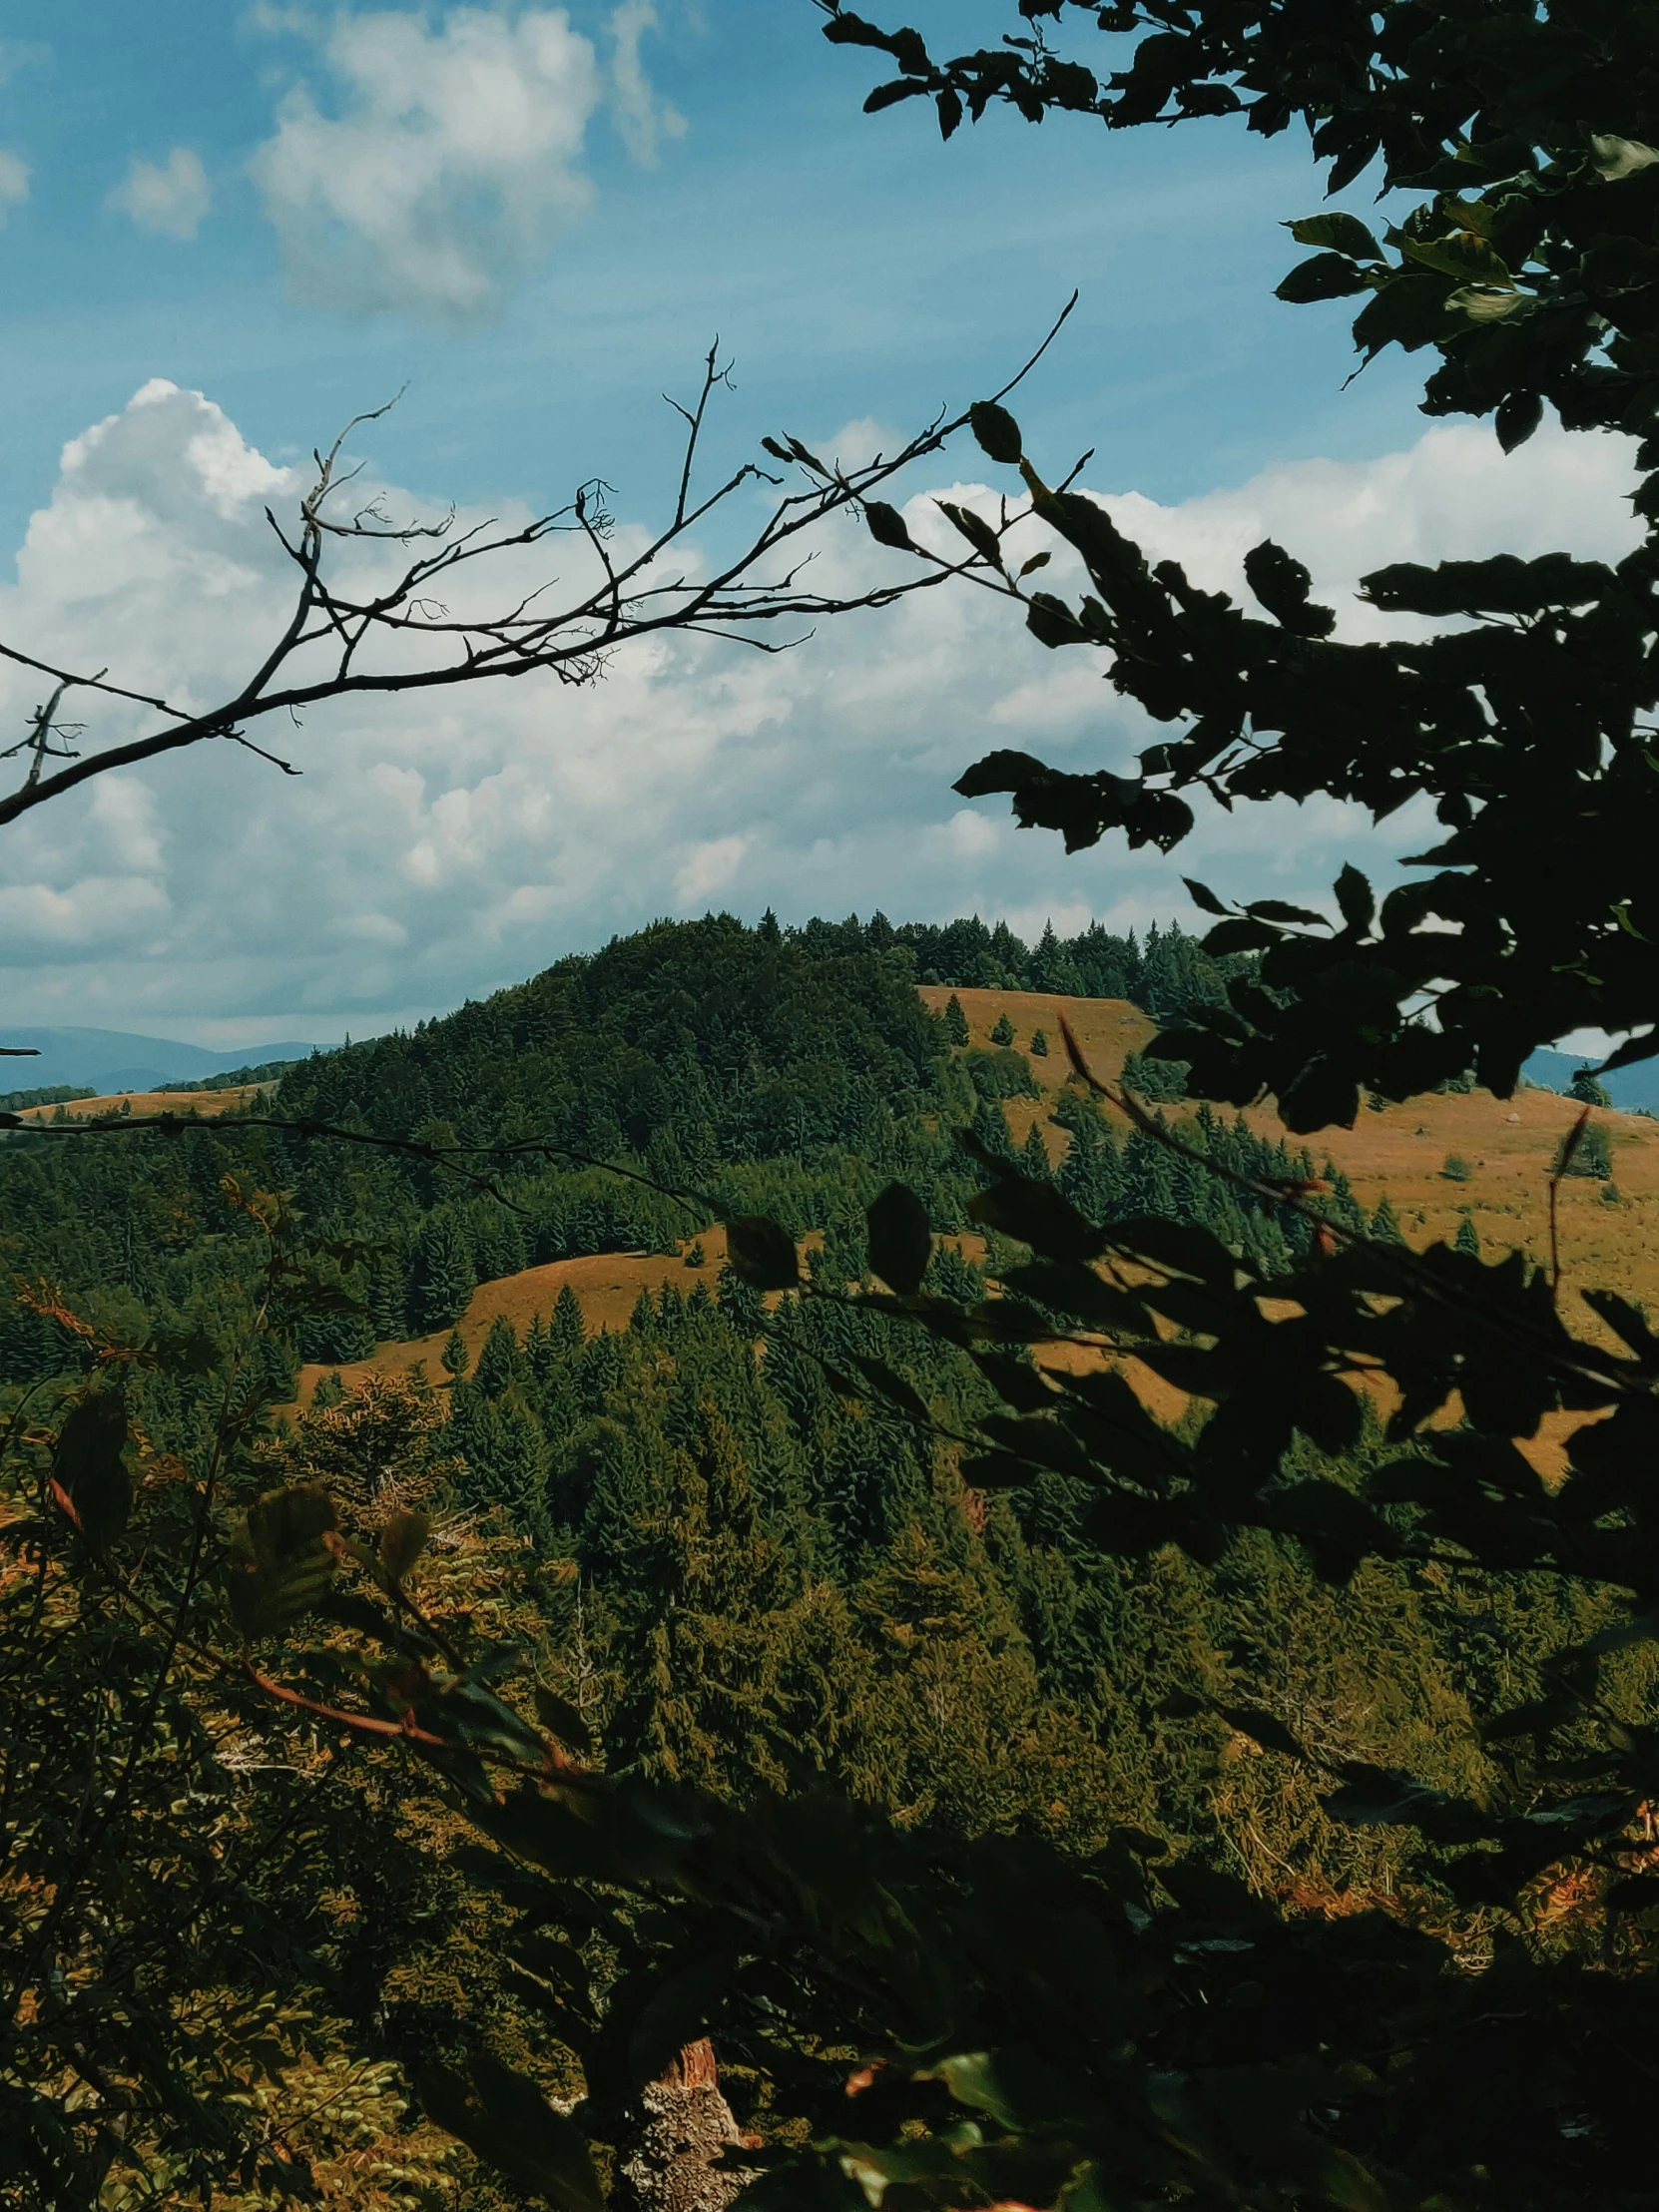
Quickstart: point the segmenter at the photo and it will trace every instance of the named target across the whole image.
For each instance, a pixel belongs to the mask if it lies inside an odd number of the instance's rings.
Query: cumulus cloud
[[[593,190],[579,166],[588,124],[606,95],[593,43],[573,30],[564,9],[527,8],[515,18],[495,10],[460,6],[433,27],[421,12],[340,13],[312,35],[333,108],[327,113],[305,83],[292,89],[279,108],[275,134],[255,154],[252,171],[279,240],[290,289],[306,301],[355,312],[402,310],[454,323],[483,319],[496,310],[506,285],[533,271],[551,244],[587,211]]]
[[[28,165],[14,152],[0,147],[0,226],[4,223],[11,210],[27,202],[30,191],[30,171]]]
[[[255,729],[305,773],[288,781],[237,750],[209,748],[112,779],[45,809],[0,837],[0,993],[12,1018],[156,1029],[239,1016],[275,1035],[334,1034],[448,1006],[661,914],[726,903],[745,913],[1006,914],[1028,932],[1097,915],[1118,928],[1183,911],[1182,870],[1235,892],[1319,898],[1345,857],[1385,866],[1422,836],[1408,810],[1376,832],[1356,811],[1325,802],[1211,813],[1173,859],[1111,846],[1067,859],[1054,837],[1013,828],[1000,802],[965,808],[948,787],[968,760],[1010,742],[1069,767],[1126,766],[1147,732],[1083,651],[1046,652],[985,594],[940,589],[876,615],[829,624],[795,653],[766,657],[708,639],[660,639],[618,657],[601,685],[574,693],[545,682],[338,704],[294,730]],[[68,446],[51,502],[32,518],[14,587],[0,593],[0,632],[46,660],[109,668],[115,681],[195,707],[224,699],[260,660],[281,623],[292,572],[263,513],[291,511],[300,482],[257,452],[213,402],[159,380]],[[1129,490],[1099,494],[1120,522],[1209,584],[1238,589],[1243,551],[1270,533],[1308,561],[1354,635],[1378,620],[1351,597],[1361,569],[1390,559],[1514,550],[1615,554],[1632,541],[1626,449],[1615,440],[1544,432],[1506,461],[1485,428],[1435,426],[1407,451],[1361,463],[1298,462],[1236,488],[1164,508]],[[871,579],[879,554],[849,521],[827,530],[816,573],[827,588]],[[0,676],[0,747],[18,733],[41,687],[14,670]],[[140,727],[136,718],[79,705],[88,744],[110,744]],[[943,528],[928,496],[905,507],[914,532]],[[970,482],[939,490],[989,504],[986,487]]]
[[[140,229],[182,241],[193,240],[212,203],[212,189],[198,153],[180,145],[172,150],[165,165],[134,158],[125,180],[110,193],[107,205],[128,215]]]

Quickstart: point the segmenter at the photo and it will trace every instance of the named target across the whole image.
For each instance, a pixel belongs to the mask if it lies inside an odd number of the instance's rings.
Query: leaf
[[[378,1564],[388,1586],[398,1585],[424,1549],[430,1530],[430,1518],[426,1514],[409,1510],[399,1510],[391,1515],[381,1528],[378,1543]]]
[[[1511,391],[1499,404],[1495,412],[1494,425],[1500,448],[1507,454],[1531,437],[1541,421],[1543,404],[1541,395],[1535,391]]]
[[[882,1363],[870,1357],[849,1352],[845,1357],[867,1383],[878,1395],[894,1405],[919,1424],[931,1426],[932,1417],[925,1402],[911,1384]]]
[[[1659,1028],[1655,1028],[1628,1038],[1614,1049],[1592,1072],[1596,1077],[1659,1055]]]
[[[974,511],[949,501],[938,500],[939,508],[959,534],[969,542],[980,557],[992,566],[1001,567],[1000,547],[995,531]]]
[[[968,1218],[1026,1244],[1046,1258],[1063,1261],[1093,1258],[1104,1246],[1101,1231],[1085,1219],[1053,1186],[1010,1173],[989,1189],[974,1194],[967,1205]]]
[[[1289,303],[1305,303],[1352,294],[1370,288],[1367,276],[1345,256],[1335,252],[1315,255],[1289,272],[1276,288],[1275,296]]]
[[[554,2111],[532,2079],[481,2053],[471,2060],[467,2073],[429,2061],[412,2069],[413,2084],[429,2117],[515,2185],[535,2191],[558,2212],[604,2212],[605,2200],[585,2139],[570,2119]]]
[[[1343,212],[1330,212],[1284,224],[1298,244],[1334,250],[1338,254],[1360,260],[1379,261],[1382,259],[1382,251],[1371,231],[1358,219]]]
[[[539,1719],[546,1730],[561,1743],[572,1749],[587,1751],[592,1747],[592,1731],[586,1719],[575,1705],[557,1694],[540,1681],[532,1684],[532,1695]]]
[[[1375,899],[1368,878],[1353,865],[1345,863],[1334,886],[1338,906],[1349,929],[1356,935],[1362,935],[1370,928],[1375,912]]]
[[[913,552],[917,550],[898,510],[888,503],[877,500],[866,500],[863,504],[863,515],[871,536],[877,544],[896,550]]]
[[[971,429],[982,450],[994,461],[1006,465],[1016,465],[1023,457],[1022,437],[1017,423],[1011,414],[995,401],[980,401],[971,405],[969,417]]]
[[[1256,1708],[1230,1706],[1217,1703],[1209,1708],[1240,1734],[1246,1735],[1264,1748],[1305,1763],[1309,1762],[1310,1755],[1285,1724],[1271,1714]]]
[[[1372,356],[1393,341],[1409,352],[1432,342],[1446,330],[1451,319],[1446,305],[1451,283],[1443,275],[1424,273],[1396,276],[1383,286],[1355,320],[1354,331],[1357,346]]]
[[[1192,878],[1182,877],[1187,889],[1194,902],[1202,911],[1224,918],[1228,916],[1230,910],[1220,897],[1205,885]]]
[[[91,1391],[71,1409],[58,1436],[54,1452],[54,1474],[59,1490],[73,1510],[73,1518],[93,1551],[105,1552],[127,1527],[134,1489],[123,1457],[129,1429],[124,1399],[116,1389],[100,1388]]]
[[[727,1224],[729,1259],[737,1275],[753,1288],[763,1291],[794,1289],[801,1281],[798,1251],[794,1240],[780,1224],[766,1216],[738,1216]]]
[[[932,1236],[926,1209],[914,1193],[898,1182],[889,1182],[866,1210],[867,1250],[870,1270],[900,1296],[912,1295],[920,1289],[931,1254]]]
[[[925,93],[928,89],[925,84],[906,79],[891,81],[872,90],[863,103],[863,112],[867,114],[877,113],[902,100]]]
[[[305,1483],[268,1492],[253,1504],[232,1539],[229,1586],[232,1613],[242,1634],[253,1642],[276,1633],[317,1605],[328,1592],[338,1562],[332,1539],[337,1520],[331,1499],[318,1485]]]

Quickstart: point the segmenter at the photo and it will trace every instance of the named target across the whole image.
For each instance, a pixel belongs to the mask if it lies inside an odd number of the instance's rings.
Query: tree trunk
[[[686,2046],[663,2074],[647,2086],[625,2115],[617,2147],[617,2201],[622,2212],[723,2212],[751,2176],[740,2170],[723,2171],[715,2164],[730,2147],[745,2141],[722,2091],[712,2044],[706,2037]]]

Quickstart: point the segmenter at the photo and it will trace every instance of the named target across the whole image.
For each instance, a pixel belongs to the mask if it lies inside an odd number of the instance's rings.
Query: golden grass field
[[[68,1121],[93,1120],[119,1112],[124,1103],[135,1117],[166,1113],[197,1114],[206,1119],[250,1107],[272,1094],[273,1085],[243,1085],[219,1091],[167,1091],[115,1093],[65,1102],[61,1110]],[[21,1120],[50,1124],[61,1109],[52,1104],[21,1109]]]
[[[1538,1262],[1547,1257],[1547,1182],[1562,1136],[1580,1111],[1575,1101],[1532,1089],[1503,1102],[1483,1093],[1433,1095],[1380,1112],[1363,1110],[1354,1130],[1329,1130],[1306,1142],[1318,1170],[1328,1158],[1348,1176],[1361,1203],[1371,1212],[1386,1191],[1408,1242],[1419,1245],[1454,1236],[1462,1213],[1468,1213],[1490,1258],[1518,1245]],[[1659,1121],[1597,1108],[1613,1153],[1615,1202],[1600,1182],[1571,1177],[1562,1184],[1557,1215],[1565,1300],[1570,1324],[1595,1337],[1601,1328],[1575,1298],[1579,1285],[1608,1288],[1659,1310]],[[1048,1033],[1050,1055],[1030,1061],[1045,1097],[1007,1101],[1005,1110],[1016,1143],[1039,1123],[1052,1161],[1061,1160],[1070,1137],[1047,1118],[1071,1074],[1058,1027],[1063,1013],[1092,1071],[1115,1086],[1126,1056],[1152,1038],[1155,1024],[1127,1002],[965,988],[957,991],[973,1045],[988,1045],[990,1029],[1005,1013],[1023,1052],[1037,1027]],[[496,1316],[505,1315],[521,1333],[537,1313],[547,1317],[566,1282],[577,1292],[589,1332],[624,1328],[640,1292],[674,1281],[686,1292],[699,1277],[680,1256],[606,1255],[550,1263],[480,1287],[459,1326],[474,1358]],[[435,1382],[447,1330],[417,1341],[383,1345],[367,1360],[339,1369],[343,1381],[370,1371],[405,1372],[421,1361]],[[1182,1411],[1182,1397],[1132,1363],[1128,1371],[1151,1408],[1167,1419]],[[1565,1422],[1550,1420],[1531,1453],[1542,1472],[1559,1467]],[[242,1093],[192,1094],[133,1099],[133,1112],[211,1100],[219,1112]],[[724,1233],[716,1227],[701,1237],[711,1289],[725,1256]],[[1246,1118],[1263,1136],[1285,1135],[1272,1106],[1250,1110]],[[1474,1171],[1468,1182],[1449,1182],[1441,1172],[1448,1155],[1461,1155]],[[318,1377],[333,1370],[310,1365],[302,1371],[298,1402],[307,1404]],[[1099,1356],[1057,1346],[1043,1357],[1055,1366]],[[953,995],[947,987],[922,987],[920,997],[937,1012]],[[85,1101],[76,1111],[109,1110],[109,1102]],[[959,1240],[977,1258],[978,1239]]]

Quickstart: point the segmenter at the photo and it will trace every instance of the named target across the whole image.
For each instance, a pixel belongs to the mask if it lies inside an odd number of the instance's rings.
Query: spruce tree
[[[520,1355],[517,1337],[510,1320],[499,1314],[492,1322],[474,1369],[473,1380],[478,1388],[489,1398],[499,1398],[513,1381],[520,1368]]]
[[[966,1016],[958,997],[953,991],[947,1002],[944,1014],[944,1020],[949,1043],[955,1047],[965,1047],[969,1040],[969,1032]]]
[[[554,1357],[561,1360],[571,1359],[583,1350],[586,1335],[581,1305],[573,1287],[567,1282],[561,1288],[553,1310],[549,1334],[550,1346]]]
[[[1002,1013],[990,1032],[990,1042],[999,1047],[1009,1047],[1013,1045],[1015,1037],[1013,1025],[1007,1014]]]
[[[1475,1258],[1479,1258],[1481,1249],[1479,1237],[1471,1214],[1464,1212],[1460,1218],[1454,1242],[1454,1249]]]
[[[466,1375],[470,1362],[470,1356],[460,1329],[456,1327],[451,1332],[443,1347],[440,1357],[441,1364],[447,1374],[458,1381]]]

